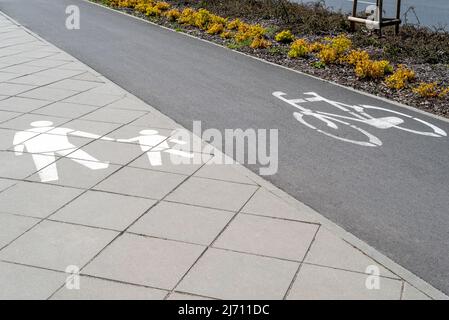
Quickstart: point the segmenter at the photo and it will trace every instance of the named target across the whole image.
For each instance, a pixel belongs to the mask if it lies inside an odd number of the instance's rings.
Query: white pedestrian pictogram
[[[151,165],[154,166],[162,166],[162,157],[161,153],[163,152],[178,156],[192,159],[195,156],[191,153],[171,148],[169,142],[176,143],[174,144],[183,145],[187,143],[181,140],[173,139],[168,139],[168,137],[159,134],[159,132],[155,130],[143,130],[139,132],[140,136],[128,139],[119,139],[116,141],[123,142],[138,142],[143,152],[146,152]]]
[[[68,158],[77,163],[92,170],[99,170],[109,168],[109,162],[102,162],[87,153],[71,143],[68,138],[69,135],[73,136],[111,141],[112,139],[85,132],[60,127],[56,128],[51,121],[37,121],[30,124],[32,128],[16,133],[13,141],[14,149],[16,155],[22,155],[25,150],[31,154],[40,178],[42,182],[58,181],[58,171],[56,163],[56,155]]]

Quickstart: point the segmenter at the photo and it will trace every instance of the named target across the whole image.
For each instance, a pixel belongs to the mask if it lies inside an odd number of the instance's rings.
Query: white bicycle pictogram
[[[314,92],[307,92],[303,94],[310,97],[292,99],[286,98],[287,94],[283,92],[277,91],[272,95],[299,110],[299,112],[294,112],[295,119],[306,126],[323,134],[341,141],[352,143],[363,146],[376,147],[382,146],[382,142],[379,138],[367,131],[352,123],[364,124],[375,128],[384,130],[393,128],[419,135],[441,138],[447,136],[445,131],[436,126],[418,118],[403,113],[380,107],[368,105],[350,105],[325,98]],[[340,126],[346,126],[347,129],[353,129],[366,136],[368,141],[355,140],[339,136],[325,129],[326,131],[318,128],[306,120],[318,120],[324,122],[328,129],[338,130]],[[324,102],[346,113],[348,115],[342,115],[319,111],[312,110],[301,105],[302,104],[314,102]],[[415,122],[415,128],[417,125],[426,127],[426,131],[415,130],[410,128],[405,127],[406,120]],[[380,117],[376,117],[369,114],[370,111],[385,112],[389,116]]]

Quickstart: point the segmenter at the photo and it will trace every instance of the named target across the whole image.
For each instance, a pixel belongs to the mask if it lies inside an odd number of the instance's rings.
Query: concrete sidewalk
[[[222,165],[210,164],[218,154],[193,154],[202,164],[173,165],[167,154],[162,153],[162,165],[151,165],[149,154],[159,151],[155,146],[149,152],[135,141],[120,140],[142,136],[142,130],[156,130],[161,144],[169,141],[179,125],[142,101],[128,93],[79,61],[33,34],[7,17],[0,14],[0,288],[0,299],[317,299],[445,299],[444,295],[331,223],[240,165]],[[380,270],[379,288],[367,289],[370,278],[372,265]],[[80,268],[80,289],[70,289],[69,273]],[[57,150],[50,148],[51,143],[61,146]]]

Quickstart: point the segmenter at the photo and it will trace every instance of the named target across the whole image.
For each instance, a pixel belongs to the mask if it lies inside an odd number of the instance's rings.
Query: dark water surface
[[[449,30],[449,0],[402,0],[402,11],[403,19],[406,18],[409,23],[419,23],[426,26],[446,26],[446,30]],[[341,9],[345,12],[350,12],[352,9],[352,0],[324,0],[327,6],[337,10]],[[395,16],[396,0],[384,0],[384,6],[387,16]],[[375,4],[375,0],[363,1],[359,0],[359,11],[364,11],[362,10],[371,4]],[[405,17],[404,15],[410,7],[414,7],[415,14],[410,10]],[[295,2],[314,2],[310,0],[291,0]]]

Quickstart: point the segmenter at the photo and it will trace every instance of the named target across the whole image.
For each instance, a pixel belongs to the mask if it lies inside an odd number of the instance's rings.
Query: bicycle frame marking
[[[294,113],[295,119],[308,127],[328,136],[335,138],[339,140],[364,146],[377,147],[382,145],[382,142],[376,137],[370,133],[348,122],[361,123],[379,129],[384,130],[393,128],[420,135],[432,137],[447,137],[446,132],[438,127],[425,121],[403,113],[379,107],[367,105],[350,105],[328,99],[314,92],[308,92],[304,93],[309,98],[290,99],[286,98],[286,93],[278,91],[272,95],[300,111]],[[367,137],[370,141],[360,141],[343,138],[319,129],[304,120],[303,116],[310,116],[322,121],[329,127],[338,131],[338,123],[349,127],[360,132]],[[303,106],[300,104],[308,102],[324,102],[350,115],[348,116],[319,111],[314,111]],[[430,128],[432,132],[419,131],[399,126],[405,122],[403,118],[416,121]],[[387,112],[394,115],[386,117],[374,117],[365,112],[365,110],[375,110]]]

